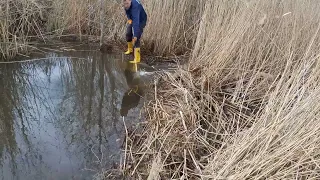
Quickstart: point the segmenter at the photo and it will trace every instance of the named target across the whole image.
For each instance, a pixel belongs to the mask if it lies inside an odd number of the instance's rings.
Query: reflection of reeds
[[[34,64],[18,64],[2,65],[0,69],[0,130],[0,134],[1,138],[0,143],[0,163],[5,162],[6,165],[13,164],[12,169],[13,173],[18,168],[16,156],[21,155],[19,151],[21,147],[25,145],[28,150],[28,154],[23,154],[23,156],[34,156],[39,153],[35,149],[30,139],[30,132],[34,133],[31,125],[37,121],[41,121],[40,114],[44,109],[48,112],[46,116],[53,119],[55,118],[53,110],[51,106],[51,99],[46,94],[46,86],[41,83],[36,83],[33,81],[40,80],[36,78],[40,70],[50,76],[50,72],[47,71],[52,64],[57,62],[47,62],[42,61]],[[1,159],[5,156],[9,160],[8,162]],[[34,158],[29,161],[34,163]]]
[[[15,152],[16,148],[15,136],[14,129],[14,125],[13,118],[14,120],[14,115],[13,108],[14,110],[14,105],[12,102],[12,98],[6,95],[12,93],[10,88],[12,82],[10,81],[6,81],[4,75],[9,75],[7,74],[2,74],[1,72],[0,77],[0,87],[1,85],[0,92],[0,123],[0,163],[2,167],[2,158],[3,160],[5,150],[7,150],[10,152]],[[14,158],[14,153],[12,153],[13,157],[11,158]]]

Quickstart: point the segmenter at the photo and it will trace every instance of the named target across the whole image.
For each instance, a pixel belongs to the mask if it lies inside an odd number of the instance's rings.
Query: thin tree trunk
[[[105,0],[100,0],[100,30],[101,30],[100,34],[101,32],[100,37],[100,47],[103,43],[105,31],[105,26],[104,24],[105,20],[104,22],[105,16]]]

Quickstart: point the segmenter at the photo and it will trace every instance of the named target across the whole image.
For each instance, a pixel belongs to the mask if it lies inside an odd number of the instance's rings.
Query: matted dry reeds
[[[133,133],[127,147],[127,164],[124,173],[136,179],[320,179],[320,143],[319,100],[320,96],[319,79],[320,75],[319,63],[320,51],[319,47],[320,13],[320,2],[315,0],[307,1],[294,0],[290,1],[271,0],[267,1],[222,1],[207,0],[205,6],[191,58],[187,67],[183,67],[174,74],[168,74],[163,76],[159,85],[155,87],[154,100],[146,106],[147,120],[143,130]]]

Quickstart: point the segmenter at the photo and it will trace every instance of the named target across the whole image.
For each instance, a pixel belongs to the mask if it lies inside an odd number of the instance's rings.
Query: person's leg
[[[132,41],[133,35],[132,28],[132,24],[127,24],[126,35],[126,39],[128,47],[127,51],[124,53],[127,55],[132,53],[133,51],[133,45]]]
[[[140,32],[141,32],[140,36],[136,42],[135,41],[134,48],[134,60],[129,62],[134,63],[139,63],[141,60],[140,45],[140,40],[143,33],[144,25],[142,28],[141,26]]]
[[[140,37],[138,37],[138,39],[135,43],[134,48],[140,48],[140,40],[144,31],[145,24],[144,26],[143,24],[140,28]]]

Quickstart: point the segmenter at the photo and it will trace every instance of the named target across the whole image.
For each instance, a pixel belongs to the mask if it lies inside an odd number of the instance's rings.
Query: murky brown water
[[[134,72],[135,67],[122,59],[121,55],[109,54],[103,54],[95,50],[90,51],[90,47],[79,47],[75,51],[61,52],[52,50],[44,55],[45,59],[29,62],[10,64],[0,64],[0,164],[1,168],[0,177],[5,180],[14,179],[32,180],[57,179],[91,179],[94,174],[103,170],[116,166],[119,162],[124,135],[123,116],[128,127],[140,121],[140,112],[144,99],[142,89],[144,89],[144,80]],[[61,47],[54,47],[60,50]]]

